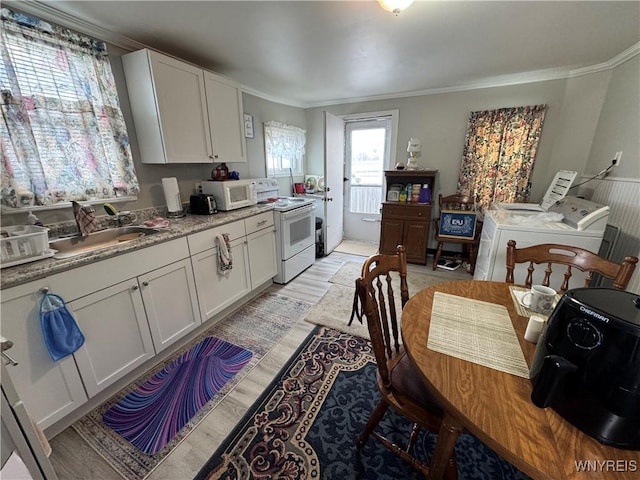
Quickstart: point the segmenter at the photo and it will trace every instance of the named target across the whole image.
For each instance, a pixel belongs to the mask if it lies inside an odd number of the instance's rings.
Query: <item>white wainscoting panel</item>
[[[620,262],[627,255],[640,257],[640,179],[616,178],[606,178],[601,180],[594,180],[586,184],[578,193],[595,202],[610,206],[610,214],[608,223],[620,227],[620,234],[616,245],[610,259]],[[635,271],[627,290],[640,295],[640,266]],[[585,181],[589,177],[585,175],[581,181]]]

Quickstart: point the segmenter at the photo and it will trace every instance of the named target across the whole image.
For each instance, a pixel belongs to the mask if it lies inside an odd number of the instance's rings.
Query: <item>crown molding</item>
[[[268,101],[288,106],[304,109],[310,107],[310,105],[305,103],[297,102],[290,99],[278,97],[264,93],[264,92],[254,89],[251,87],[241,84],[241,89],[243,93],[246,93]]]
[[[265,100],[302,109],[342,104],[440,94],[499,87],[571,78],[613,69],[630,59],[640,54],[640,41],[614,57],[608,61],[595,65],[577,69],[573,69],[569,67],[540,70],[486,78],[478,81],[453,86],[369,96],[337,99],[321,102],[302,102],[274,96],[241,84],[241,91]],[[64,27],[72,28],[124,49],[132,51],[146,48],[156,50],[149,46],[77,17],[63,12],[55,8],[55,2],[46,2],[39,0],[5,0],[2,5],[20,10],[30,15],[44,15],[46,21],[57,23]]]
[[[326,106],[349,103],[400,98],[458,92],[472,90],[507,86],[555,80],[560,80],[610,70],[616,67],[640,54],[640,41],[606,62],[591,66],[578,69],[572,69],[568,67],[533,71],[501,76],[491,77],[478,81],[454,86],[374,96],[339,99],[332,101],[307,104],[306,108]]]
[[[73,29],[80,32],[121,48],[132,51],[151,47],[125,36],[121,35],[75,16],[63,12],[55,8],[55,2],[46,2],[38,0],[4,0],[3,6],[16,9],[30,15],[39,16],[43,16],[45,21],[56,23],[63,27]]]
[[[591,66],[569,71],[569,78],[610,70],[618,66],[640,54],[640,42],[638,42],[606,62]]]

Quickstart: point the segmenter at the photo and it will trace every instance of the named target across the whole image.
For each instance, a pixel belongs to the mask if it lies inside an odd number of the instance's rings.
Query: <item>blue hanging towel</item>
[[[53,361],[57,361],[73,353],[81,347],[85,339],[76,322],[73,316],[66,308],[64,300],[58,295],[46,293],[43,298],[40,307],[40,321],[45,344]]]

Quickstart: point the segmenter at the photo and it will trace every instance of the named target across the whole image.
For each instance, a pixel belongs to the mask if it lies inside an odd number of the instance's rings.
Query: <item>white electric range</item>
[[[310,266],[315,262],[315,200],[303,197],[293,197],[279,196],[278,182],[274,179],[264,178],[255,180],[255,187],[258,203],[272,203],[274,207],[276,234],[277,266],[277,274],[273,279],[275,283],[283,284],[287,283]]]

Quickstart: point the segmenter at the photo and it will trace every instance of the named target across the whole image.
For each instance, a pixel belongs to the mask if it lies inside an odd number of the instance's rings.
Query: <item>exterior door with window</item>
[[[345,172],[348,179],[346,186],[344,209],[344,238],[352,240],[377,243],[380,235],[381,204],[382,200],[385,165],[389,165],[392,123],[391,116],[379,117],[347,121],[345,131]]]
[[[344,120],[324,111],[325,173],[325,207],[324,244],[326,256],[330,253],[343,241],[343,204],[344,152]]]

